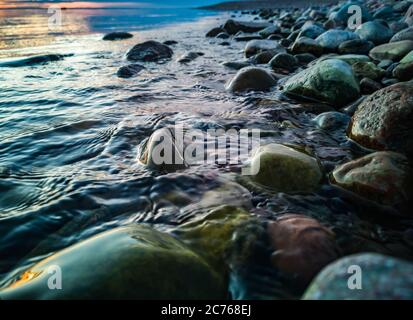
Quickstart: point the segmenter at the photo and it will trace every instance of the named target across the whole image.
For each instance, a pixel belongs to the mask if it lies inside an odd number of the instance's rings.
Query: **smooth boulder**
[[[65,249],[41,261],[22,274],[17,282],[0,291],[0,299],[134,299],[219,299],[225,297],[225,290],[221,277],[216,274],[203,259],[194,253],[185,245],[171,236],[146,226],[136,224],[118,228],[104,232]],[[62,274],[62,290],[49,290],[48,285],[51,271],[55,266],[59,266]]]
[[[338,48],[338,52],[341,54],[356,54],[367,55],[374,46],[374,42],[358,39],[354,39],[356,40],[351,40],[345,41],[340,44]]]
[[[409,27],[407,28],[402,30],[393,35],[391,39],[390,38],[390,42],[396,42],[406,40],[413,40],[413,27]]]
[[[262,186],[278,192],[311,192],[317,189],[323,176],[321,168],[317,160],[313,157],[297,150],[291,147],[279,144],[270,144],[260,147],[255,151],[250,164],[252,175],[252,180]]]
[[[295,276],[299,280],[304,283],[308,283],[320,270],[338,257],[338,250],[335,241],[335,234],[328,228],[320,224],[317,220],[303,215],[295,214],[284,214],[275,221],[270,222],[268,226],[268,231],[271,245],[275,251],[272,253],[271,260],[274,267],[286,274]]]
[[[117,72],[117,76],[121,78],[130,78],[135,76],[141,71],[144,69],[145,69],[142,65],[136,64],[128,64],[130,65],[123,66],[120,68],[119,68]]]
[[[325,32],[319,36],[315,39],[326,52],[333,52],[337,51],[338,48],[341,43],[345,41],[359,39],[358,35],[352,32],[343,30],[332,29]]]
[[[312,282],[303,296],[303,300],[400,300],[404,299],[409,300],[413,300],[413,267],[413,263],[395,258],[375,253],[362,253],[348,256],[334,262],[323,269]],[[357,273],[362,275],[360,284],[359,277],[348,278]]]
[[[248,58],[261,52],[267,51],[280,52],[286,52],[285,48],[280,45],[277,41],[271,40],[250,40],[246,45],[244,50],[245,56],[246,57]]]
[[[226,90],[232,92],[255,91],[267,91],[277,83],[277,79],[266,70],[262,68],[254,67],[247,67],[239,70],[235,76],[226,84]]]
[[[369,54],[372,59],[379,60],[383,60],[387,59],[395,61],[399,61],[402,58],[408,53],[413,50],[413,40],[404,40],[400,41],[388,43],[377,46],[371,50]]]
[[[387,43],[393,35],[393,32],[388,27],[379,21],[375,20],[373,21],[369,21],[364,23],[358,27],[354,32],[359,36],[361,40],[371,41],[376,45],[381,45],[379,44]]]
[[[359,97],[360,93],[359,85],[355,77],[351,66],[347,63],[337,59],[329,59],[317,63],[307,69],[300,72],[289,79],[284,85],[283,92],[289,95],[314,99],[331,104],[338,107],[343,106]]]
[[[135,45],[126,55],[127,59],[133,61],[144,61],[146,62],[163,60],[164,59],[168,59],[172,57],[173,53],[172,49],[166,45],[156,41],[150,40],[152,41],[148,41]]]
[[[412,174],[407,157],[399,153],[388,151],[381,151],[372,153],[360,158],[341,165],[334,170],[331,176],[332,182],[361,196],[384,205],[395,206],[400,206],[406,204],[413,193],[412,182]]]
[[[257,32],[266,28],[270,26],[270,24],[268,23],[251,22],[247,21],[238,21],[230,19],[226,21],[223,27],[223,28],[228,34],[233,35],[240,31],[244,32],[249,33]]]
[[[133,36],[133,35],[127,32],[113,32],[105,35],[102,39],[108,41],[120,40],[132,38]]]
[[[321,45],[316,41],[313,39],[306,37],[300,37],[295,41],[291,47],[291,52],[295,54],[309,53],[315,55],[315,56],[319,56],[323,53],[323,49]]]

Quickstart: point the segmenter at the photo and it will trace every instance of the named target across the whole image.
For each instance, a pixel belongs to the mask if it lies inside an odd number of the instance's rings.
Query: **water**
[[[344,127],[330,132],[317,129],[311,119],[315,116],[310,112],[301,112],[303,106],[284,99],[277,91],[266,94],[253,93],[237,97],[224,91],[224,83],[234,75],[235,71],[224,68],[221,62],[241,59],[244,43],[232,41],[230,46],[219,45],[222,40],[204,38],[206,31],[228,19],[228,14],[208,14],[200,18],[197,12],[186,21],[133,32],[135,38],[114,42],[101,41],[102,34],[93,32],[60,36],[45,44],[21,48],[13,47],[0,53],[6,59],[45,53],[74,54],[62,60],[43,65],[1,68],[0,123],[0,286],[9,283],[25,268],[53,252],[105,230],[133,222],[146,223],[167,232],[177,225],[193,218],[197,204],[206,192],[224,184],[237,183],[250,190],[250,212],[265,225],[266,221],[286,212],[302,213],[315,217],[333,228],[337,235],[343,255],[361,251],[376,251],[412,259],[411,248],[403,241],[403,230],[412,226],[410,221],[401,221],[396,225],[382,214],[382,207],[373,207],[331,186],[326,178],[319,192],[310,194],[272,194],[256,189],[240,177],[240,166],[199,165],[173,173],[156,173],[135,161],[140,145],[156,129],[175,124],[183,124],[190,128],[257,128],[265,131],[262,142],[285,142],[309,146],[319,158],[328,172],[339,162],[351,159],[365,153],[347,140]],[[176,40],[173,59],[165,64],[147,63],[146,68],[137,78],[121,79],[116,76],[118,68],[126,64],[124,55],[134,44],[149,39]],[[245,296],[270,297],[279,293],[270,280],[273,275],[265,252],[246,273],[232,276],[249,292]],[[187,51],[202,51],[205,55],[188,64],[180,64],[175,60]],[[243,205],[237,197],[228,199],[224,195],[215,202]],[[170,194],[181,195],[182,201],[170,200]],[[291,297],[295,293],[283,292],[282,296]],[[143,25],[135,25],[130,27],[138,29]]]

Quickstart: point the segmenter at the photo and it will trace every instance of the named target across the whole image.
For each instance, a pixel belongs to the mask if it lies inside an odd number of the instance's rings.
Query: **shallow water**
[[[413,225],[412,221],[401,220],[396,225],[386,215],[386,209],[367,203],[331,186],[326,178],[320,191],[310,194],[271,193],[250,184],[247,179],[240,176],[241,165],[199,165],[173,173],[155,173],[136,161],[140,145],[155,130],[172,124],[183,124],[187,127],[205,130],[209,128],[257,128],[263,131],[261,143],[280,142],[306,146],[319,157],[327,173],[336,165],[365,153],[346,138],[345,127],[330,131],[319,130],[311,120],[316,114],[304,110],[303,105],[286,99],[276,90],[267,94],[255,93],[239,96],[225,92],[223,84],[236,73],[222,66],[223,61],[241,59],[245,43],[232,41],[230,46],[221,46],[222,39],[206,39],[204,33],[229,17],[223,14],[191,22],[135,32],[133,39],[111,42],[101,41],[102,34],[93,34],[63,37],[49,45],[18,50],[18,56],[49,53],[74,54],[61,60],[43,65],[1,68],[0,127],[0,286],[11,282],[20,271],[47,255],[99,232],[132,222],[147,223],[167,232],[177,225],[192,219],[198,210],[196,205],[207,191],[230,182],[236,182],[250,190],[251,204],[250,212],[265,226],[266,221],[286,212],[301,213],[315,217],[334,229],[343,255],[361,251],[376,251],[413,259],[412,249],[403,237],[403,232]],[[265,244],[257,259],[241,272],[232,274],[231,285],[241,287],[239,297],[291,297],[298,293],[285,288],[281,294],[267,260],[268,249]],[[121,79],[116,76],[118,68],[126,64],[124,55],[131,46],[146,39],[175,40],[173,60],[162,63],[145,63],[146,69],[135,78]],[[201,51],[206,54],[187,64],[179,64],[176,58],[188,51]],[[225,204],[239,204],[239,200],[222,197]],[[171,193],[181,195],[182,201],[169,200]],[[14,50],[1,52],[2,56],[17,56]]]

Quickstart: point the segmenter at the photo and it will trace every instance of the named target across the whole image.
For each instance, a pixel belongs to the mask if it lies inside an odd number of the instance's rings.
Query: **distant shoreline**
[[[223,2],[212,5],[199,7],[196,9],[213,10],[220,10],[224,11],[237,10],[249,10],[271,8],[276,8],[299,7],[304,7],[314,5],[318,5],[333,4],[338,2],[338,0],[296,0],[292,1],[288,0],[268,0],[266,1],[239,1]]]

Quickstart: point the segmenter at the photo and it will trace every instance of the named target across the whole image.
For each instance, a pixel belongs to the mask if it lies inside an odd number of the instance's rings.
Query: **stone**
[[[400,64],[403,64],[413,62],[413,51],[410,51],[408,54],[403,57],[404,58],[400,60]]]
[[[362,253],[345,257],[338,260],[324,268],[321,272],[312,282],[304,294],[302,299],[307,300],[400,300],[404,299],[409,300],[413,299],[413,278],[410,276],[413,272],[413,267],[412,263],[395,258],[375,253]],[[362,271],[362,279],[361,290],[356,289],[361,286],[356,281],[352,281],[355,287],[349,287],[349,270],[351,269],[354,275],[357,270]]]
[[[395,61],[399,61],[402,58],[408,53],[413,50],[413,40],[405,40],[401,41],[393,42],[377,46],[371,50],[369,54],[372,59],[376,60],[382,60],[387,59]]]
[[[141,71],[144,69],[145,69],[142,65],[136,64],[128,64],[130,65],[123,66],[120,68],[119,68],[117,72],[117,76],[121,78],[130,78],[135,76]]]
[[[354,54],[367,55],[374,46],[374,42],[358,39],[354,40],[351,40],[345,41],[340,44],[338,48],[338,52],[341,54]]]
[[[188,63],[194,60],[199,57],[204,55],[204,53],[200,52],[191,52],[193,51],[186,53],[179,58],[178,61],[180,63]]]
[[[298,64],[298,62],[297,58],[290,54],[286,53],[280,53],[276,55],[269,61],[269,65],[270,65],[272,69],[284,69],[290,71],[291,71],[295,70]]]
[[[296,54],[295,56],[300,63],[303,64],[307,64],[315,60],[317,57],[310,53],[303,53],[301,54]]]
[[[245,67],[247,68],[240,69],[237,73],[226,85],[226,90],[232,92],[255,91],[267,91],[277,84],[277,79],[272,76],[268,71],[262,68],[254,67]]]
[[[226,32],[223,32],[219,33],[216,37],[216,38],[223,39],[228,39],[230,37]]]
[[[376,10],[376,11],[373,16],[373,18],[378,19],[390,19],[395,13],[395,12],[392,6],[389,5],[385,5]]]
[[[225,297],[225,287],[221,278],[204,260],[194,253],[184,244],[171,236],[143,225],[134,224],[104,232],[65,249],[41,261],[22,274],[17,282],[0,291],[0,299],[60,299],[145,299],[221,299]],[[62,290],[50,290],[47,285],[51,275],[47,272],[56,265],[60,267],[63,277]]]
[[[256,54],[264,51],[285,52],[285,48],[280,45],[277,41],[267,40],[250,40],[246,45],[245,50],[244,48],[245,56],[248,58]]]
[[[259,35],[263,38],[267,38],[272,35],[277,34],[281,31],[280,27],[276,25],[272,25],[258,32]]]
[[[393,61],[388,59],[386,60],[381,60],[377,65],[379,68],[386,69],[392,65],[393,63]]]
[[[353,66],[354,64],[359,62],[364,63],[371,61],[369,57],[365,55],[353,54],[345,54],[347,55],[332,56],[332,58],[341,60]],[[328,59],[328,57],[324,58],[327,59]]]
[[[411,62],[405,63],[401,63],[394,69],[392,74],[393,76],[394,77],[402,81],[407,81],[413,79],[413,61]]]
[[[341,165],[334,170],[331,177],[332,183],[336,184],[361,196],[384,205],[393,206],[401,206],[409,201],[409,197],[413,194],[412,175],[407,157],[399,153],[388,151],[381,151],[372,153],[360,158]]]
[[[163,60],[164,59],[168,59],[172,57],[173,53],[172,49],[168,47],[168,46],[156,41],[150,40],[136,45],[128,52],[126,56],[128,60],[137,61],[144,61],[146,62]]]
[[[149,168],[153,170],[172,172],[176,170],[185,169],[188,165],[185,160],[183,154],[183,144],[176,141],[174,135],[174,129],[167,127],[155,130],[149,138],[149,139],[145,141],[139,151],[138,158],[139,162],[145,165]]]
[[[268,23],[251,22],[245,21],[238,21],[230,19],[228,20],[227,20],[223,27],[223,28],[228,34],[233,35],[240,31],[250,33],[257,32],[262,30],[270,26],[270,24]]]
[[[325,32],[319,36],[315,39],[321,46],[327,52],[336,52],[340,44],[344,42],[345,41],[359,39],[358,35],[352,32],[348,31],[333,29]]]
[[[395,34],[409,27],[407,23],[398,21],[395,21],[389,24],[390,28],[393,32]],[[394,40],[397,41],[401,41],[399,40]],[[402,39],[405,40],[407,39]],[[412,40],[411,38],[410,40]]]
[[[261,52],[250,58],[250,61],[255,64],[266,64],[279,52],[276,50],[268,50],[270,51],[265,51]]]
[[[225,30],[221,27],[216,27],[207,32],[206,37],[215,37],[219,34],[223,32],[225,32]]]
[[[252,64],[248,61],[241,60],[239,61],[228,61],[221,64],[228,68],[238,70],[249,66]]]
[[[379,80],[384,76],[385,72],[386,71],[378,67],[372,62],[357,62],[353,64],[352,65],[353,71],[356,77],[360,79],[365,78],[369,78],[373,80]]]
[[[316,56],[320,56],[323,52],[323,50],[322,46],[320,46],[318,42],[310,38],[304,37],[299,37],[293,44],[291,48],[291,52],[295,54],[308,53],[312,54]]]
[[[271,244],[274,250],[271,259],[272,265],[282,272],[289,275],[293,275],[305,284],[309,283],[318,272],[327,265],[338,258],[338,250],[335,241],[335,234],[328,228],[322,225],[315,219],[299,214],[286,214],[268,224],[268,231]]]
[[[345,114],[340,112],[336,112],[332,111],[333,112],[325,112],[320,114],[313,119],[314,124],[315,122],[318,128],[325,130],[336,129],[345,126],[347,126],[350,120],[349,116]]]
[[[358,107],[352,118],[349,128],[349,137],[355,141],[368,148],[378,150],[391,150],[413,156],[413,128],[411,124],[413,120],[413,101],[411,98],[413,95],[413,83],[407,82],[395,84],[377,91],[363,101]]]
[[[406,40],[413,40],[413,27],[409,27],[407,28],[402,30],[393,35],[393,36],[390,40],[390,42],[396,42]]]
[[[325,29],[317,24],[310,22],[311,23],[306,22],[301,28],[301,30],[298,35],[298,38],[303,37],[305,37],[313,39],[317,38],[320,35],[326,31]]]
[[[313,99],[328,103],[334,106],[341,107],[358,98],[360,94],[359,85],[349,64],[343,61],[336,59],[329,59],[317,63],[309,68],[298,73],[287,80],[283,87],[283,92],[289,95]]]
[[[350,10],[349,11],[350,7],[355,5],[359,8],[361,9],[361,15],[362,21],[369,21],[373,19],[372,15],[371,14],[367,8],[361,2],[357,1],[350,1],[340,6],[339,5],[338,10],[337,10],[330,13],[329,18],[330,20],[334,21],[334,23],[339,25],[346,26],[350,18],[354,15],[354,11]]]
[[[360,89],[362,94],[369,95],[373,93],[382,88],[382,86],[380,83],[369,78],[362,78],[360,82]]]
[[[390,28],[376,20],[370,21],[364,23],[358,27],[354,32],[359,36],[361,40],[371,41],[376,45],[381,45],[379,44],[387,43],[393,35],[393,33]]]
[[[167,45],[170,46],[168,45],[173,45],[178,44],[178,42],[174,40],[167,40],[163,42],[163,44]]]
[[[278,192],[311,192],[317,189],[323,176],[319,163],[316,159],[302,152],[296,150],[290,147],[279,144],[269,144],[260,147],[256,150],[251,160],[252,180],[262,186]]]
[[[127,32],[113,32],[106,34],[102,39],[106,41],[110,41],[119,40],[128,39],[133,37],[133,35]]]

